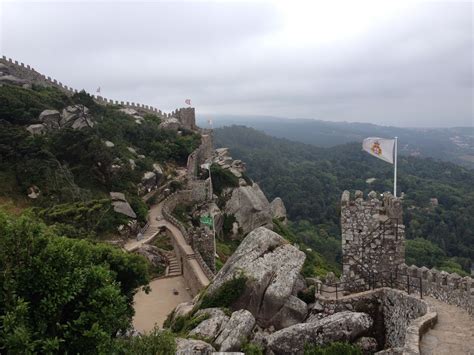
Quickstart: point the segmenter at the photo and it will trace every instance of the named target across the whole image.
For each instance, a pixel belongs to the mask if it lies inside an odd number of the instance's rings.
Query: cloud
[[[120,100],[143,102],[168,110],[181,106],[185,98],[192,98],[199,113],[254,114],[333,120],[359,121],[402,126],[434,126],[473,125],[473,64],[472,4],[468,2],[419,2],[404,6],[372,1],[350,2],[307,3],[255,2],[183,2],[7,2],[1,7],[1,53],[25,62],[73,87],[92,90],[100,85],[105,96]]]

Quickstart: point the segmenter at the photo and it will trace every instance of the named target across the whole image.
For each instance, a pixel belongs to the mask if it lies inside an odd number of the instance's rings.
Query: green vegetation
[[[264,351],[262,347],[256,344],[251,343],[247,343],[243,345],[241,351],[246,355],[264,355]]]
[[[186,316],[179,316],[175,318],[173,323],[169,326],[174,333],[179,334],[186,335],[189,331],[193,329],[203,321],[209,318],[209,314],[202,314],[198,316],[190,314]]]
[[[165,234],[160,234],[152,241],[152,245],[163,250],[169,251],[173,250],[173,245],[171,244],[170,237],[169,237]]]
[[[243,275],[240,275],[222,284],[220,288],[212,294],[204,293],[199,307],[202,309],[214,307],[229,307],[241,296],[245,289],[245,285],[248,278]]]
[[[290,219],[295,222],[290,228],[298,238],[325,257],[328,261],[340,263],[340,198],[343,190],[361,190],[366,194],[372,190],[380,192],[392,190],[393,167],[361,151],[360,143],[342,145],[329,148],[323,148],[271,137],[255,130],[240,126],[233,126],[215,130],[216,145],[230,147],[233,156],[246,162],[250,176],[257,181],[270,200],[278,196],[282,198],[285,203]],[[474,257],[474,192],[471,185],[474,180],[474,171],[453,164],[407,156],[399,156],[399,191],[405,192],[404,205],[404,222],[407,228],[407,239],[412,240],[421,238],[428,241],[442,250],[444,255],[435,266],[456,264],[467,272]],[[438,198],[439,206],[432,207],[429,200],[434,197]],[[366,184],[366,179],[373,177],[377,179],[371,184]],[[410,247],[416,245],[407,245],[407,255],[411,254]]]
[[[152,170],[152,163],[173,164],[185,164],[187,157],[200,143],[200,135],[185,130],[180,136],[176,132],[159,129],[160,118],[146,113],[142,124],[137,124],[133,118],[119,111],[117,106],[103,106],[96,104],[91,96],[84,92],[68,97],[55,88],[36,87],[28,89],[5,85],[0,88],[0,198],[15,201],[24,201],[31,206],[38,207],[37,212],[47,223],[56,224],[59,232],[76,237],[93,237],[111,234],[125,221],[120,217],[115,217],[106,200],[110,191],[117,191],[125,193],[140,222],[145,222],[148,208],[136,193],[144,172]],[[38,123],[39,114],[46,109],[61,109],[72,104],[82,104],[87,106],[95,124],[93,128],[53,130],[43,135],[33,136],[24,129],[27,124]],[[35,200],[23,199],[31,186],[37,186],[41,195]],[[127,148],[133,148],[146,158],[140,158]],[[112,148],[104,146],[107,139],[115,144]],[[135,169],[131,167],[130,159],[134,159]]]
[[[148,355],[152,354],[169,355],[174,355],[176,352],[175,336],[170,332],[166,330],[161,330],[156,328],[148,334],[123,339],[119,339],[116,344],[117,348],[116,353],[121,354]],[[108,353],[112,353],[109,348]]]
[[[238,178],[233,174],[229,170],[223,169],[217,164],[211,164],[211,177],[212,181],[213,189],[215,193],[220,195],[224,188],[231,187],[238,187],[239,185]]]
[[[361,355],[364,353],[360,349],[354,345],[349,344],[347,343],[336,342],[323,346],[310,345],[305,346],[304,355]]]
[[[116,335],[127,330],[130,326],[133,313],[132,300],[137,289],[150,281],[145,260],[138,255],[126,253],[112,246],[58,236],[53,230],[31,216],[11,217],[0,211],[0,350],[9,353],[104,353],[114,346]]]
[[[302,275],[306,277],[320,277],[324,276],[331,271],[337,275],[340,274],[336,258],[331,254],[322,255],[314,250],[327,250],[320,247],[323,242],[319,236],[311,234],[311,230],[305,230],[300,227],[295,228],[290,225],[290,227],[284,226],[281,221],[273,218],[274,227],[274,231],[289,241],[293,244],[297,244],[306,255],[306,258],[301,271]],[[340,250],[339,243],[338,244],[338,250]]]
[[[306,303],[308,304],[316,302],[315,301],[315,287],[316,286],[312,285],[305,289],[306,290],[299,291],[297,295],[299,299],[300,299]]]

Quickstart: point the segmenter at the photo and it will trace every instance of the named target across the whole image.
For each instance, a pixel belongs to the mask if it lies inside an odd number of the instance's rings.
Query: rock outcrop
[[[85,105],[70,105],[63,109],[61,113],[56,110],[45,110],[40,113],[38,120],[42,123],[29,125],[26,129],[32,134],[42,134],[48,131],[66,128],[71,128],[75,130],[82,129],[88,127],[93,127],[95,124],[89,113],[89,110]]]
[[[177,338],[176,343],[177,348],[176,351],[176,355],[209,355],[216,351],[211,345],[205,342],[200,340]]]
[[[173,130],[175,131],[179,130],[179,129],[181,125],[180,121],[176,118],[172,117],[173,118],[168,118],[164,120],[164,121],[160,123],[159,127],[163,129],[169,130]]]
[[[136,214],[126,199],[124,194],[119,192],[110,192],[110,196],[112,200],[112,205],[114,209],[115,212],[122,214],[126,216],[134,219],[137,217]]]
[[[260,227],[248,234],[217,275],[207,290],[208,295],[217,292],[227,282],[243,274],[247,279],[245,287],[240,296],[232,306],[233,309],[245,309],[251,312],[259,325],[265,328],[271,325],[278,329],[304,320],[305,315],[304,307],[299,301],[291,298],[294,286],[299,277],[299,273],[305,260],[305,254],[290,244],[283,238],[277,234],[263,227]]]
[[[196,327],[190,331],[189,335],[194,336],[198,336],[205,339],[210,339],[214,340],[221,332],[223,328],[227,323],[229,319],[221,309],[217,308],[209,308],[207,309],[199,310],[195,316],[198,317],[202,315],[206,315],[210,317],[203,321]]]
[[[229,320],[225,325],[217,338],[216,337],[215,343],[220,346],[220,351],[224,352],[240,350],[241,346],[246,340],[255,325],[255,319],[249,311],[244,309],[234,312],[233,312]]]
[[[251,186],[242,186],[232,189],[230,193],[230,197],[226,203],[224,210],[225,213],[229,215],[234,215],[238,224],[238,227],[244,235],[261,226],[265,226],[271,229],[273,228],[272,217],[269,203],[266,197],[256,182]]]
[[[286,225],[288,220],[287,218],[287,214],[285,206],[282,199],[280,197],[276,197],[270,204],[270,206],[272,218],[280,220],[282,223]]]
[[[303,354],[305,344],[316,345],[321,345],[337,341],[353,341],[367,332],[372,327],[373,321],[370,316],[364,313],[352,312],[346,311],[332,315],[315,322],[297,324],[280,330],[269,335],[266,339],[266,345],[275,355],[292,354]]]

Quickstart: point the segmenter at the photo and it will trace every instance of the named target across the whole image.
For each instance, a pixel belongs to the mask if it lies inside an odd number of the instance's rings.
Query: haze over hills
[[[474,126],[468,127],[438,128],[407,128],[377,125],[368,123],[342,122],[335,122],[306,119],[292,119],[267,116],[257,116],[209,115],[200,119],[202,127],[208,125],[207,119],[212,117],[214,128],[235,124],[248,126],[262,131],[270,135],[322,147],[329,147],[352,142],[360,142],[365,138],[370,136],[389,137],[398,137],[400,154],[438,159],[453,162],[474,169]]]

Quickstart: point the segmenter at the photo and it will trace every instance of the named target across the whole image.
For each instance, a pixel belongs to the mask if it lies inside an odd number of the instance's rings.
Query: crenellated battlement
[[[341,220],[343,267],[343,279],[350,282],[354,281],[353,289],[364,288],[366,284],[370,282],[369,278],[375,273],[391,272],[404,262],[405,256],[404,240],[405,236],[405,229],[402,223],[402,207],[400,199],[387,192],[381,196],[372,190],[365,199],[362,191],[356,191],[352,197],[349,191],[344,191],[341,198]]]
[[[14,60],[3,55],[0,59],[0,63],[6,65],[11,72],[17,77],[28,81],[38,85],[55,87],[67,95],[71,96],[80,91],[69,86],[65,85],[61,82],[55,79],[40,73],[30,66],[16,60]],[[163,118],[178,117],[188,117],[190,114],[181,113],[182,110],[189,110],[189,108],[176,110],[171,113],[165,113],[153,106],[127,101],[122,101],[106,98],[99,95],[92,95],[91,95],[97,103],[104,105],[119,105],[124,107],[137,109],[157,115]],[[194,108],[192,108],[193,112],[194,115]]]
[[[423,295],[429,295],[443,302],[457,306],[466,310],[469,314],[474,315],[474,279],[468,276],[463,277],[455,273],[449,273],[444,271],[440,271],[434,268],[430,269],[426,267],[409,266],[402,262],[398,269],[398,274],[399,284],[407,292],[408,285],[419,288],[421,284]]]

